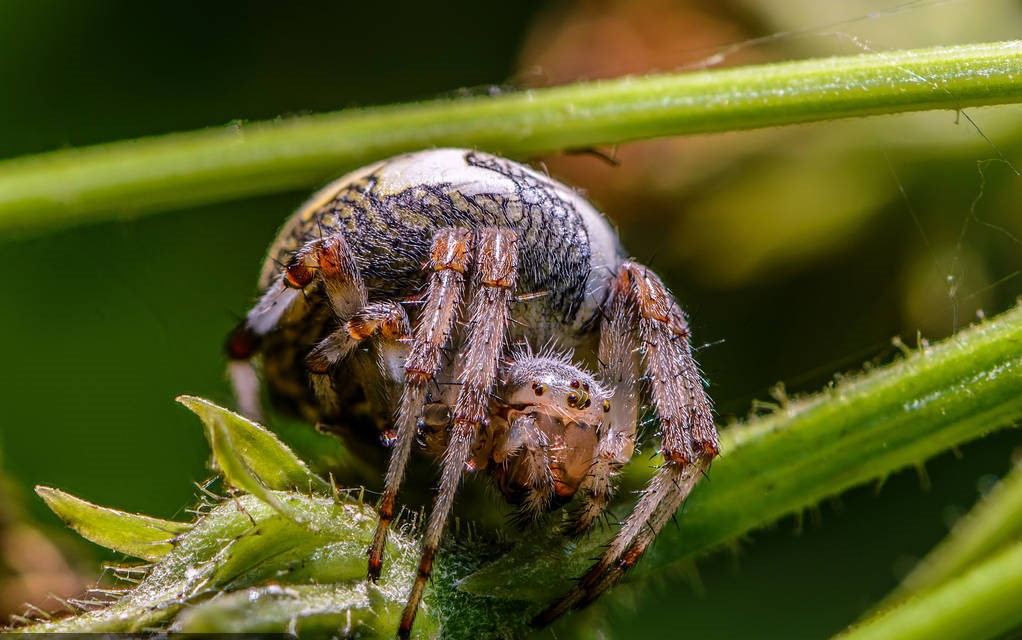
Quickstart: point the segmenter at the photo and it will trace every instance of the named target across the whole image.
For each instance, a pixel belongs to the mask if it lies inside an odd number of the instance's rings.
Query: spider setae
[[[584,533],[599,519],[613,492],[615,475],[633,454],[643,379],[657,416],[664,462],[602,556],[567,594],[535,617],[534,624],[544,625],[572,608],[586,605],[614,584],[638,560],[719,451],[709,401],[692,355],[686,318],[660,279],[644,266],[627,259],[608,220],[574,191],[520,164],[472,150],[439,149],[398,156],[347,175],[318,192],[286,223],[270,250],[260,281],[262,296],[228,340],[230,374],[242,412],[258,419],[261,389],[253,362],[257,361],[273,402],[320,424],[345,425],[367,420],[392,450],[368,564],[368,579],[379,578],[385,543],[405,468],[416,441],[441,461],[441,480],[425,533],[419,569],[398,632],[405,638],[410,632],[463,472],[485,470],[523,518],[533,518],[577,498],[573,532]],[[526,345],[550,344],[598,362],[598,377],[549,349],[535,354]]]

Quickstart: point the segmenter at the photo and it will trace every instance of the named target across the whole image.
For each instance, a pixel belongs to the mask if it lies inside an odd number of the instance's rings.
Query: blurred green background
[[[896,353],[893,336],[912,346],[1010,306],[1022,290],[1022,221],[1017,212],[1022,182],[998,156],[1022,166],[1022,108],[969,111],[977,126],[947,111],[628,145],[614,150],[617,167],[588,154],[541,159],[554,175],[585,190],[619,226],[626,248],[662,273],[692,318],[702,364],[722,423],[746,413],[781,381],[790,395],[819,389],[837,373],[887,361]],[[730,64],[1013,38],[1022,31],[1022,6],[1011,0],[947,2],[788,1],[670,2],[358,3],[178,2],[0,0],[0,157],[249,120],[486,90],[490,86],[539,86],[579,79],[699,66],[717,52]],[[0,500],[27,505],[27,515],[52,535],[61,527],[29,493],[35,483],[60,487],[100,504],[179,519],[204,477],[207,450],[198,422],[172,398],[188,392],[229,404],[221,347],[223,337],[250,303],[261,258],[275,231],[305,192],[138,218],[49,233],[0,238],[0,262],[9,266],[0,311],[0,352],[6,368],[0,391],[0,449],[10,488]],[[627,587],[558,630],[600,628],[613,637],[682,631],[706,638],[819,638],[843,628],[887,590],[1018,456],[1019,434],[1009,431],[929,462],[925,481],[911,470],[848,495],[751,537],[737,555],[725,553],[700,563],[701,587],[675,566],[661,579]],[[99,552],[83,546],[72,552],[88,575]]]

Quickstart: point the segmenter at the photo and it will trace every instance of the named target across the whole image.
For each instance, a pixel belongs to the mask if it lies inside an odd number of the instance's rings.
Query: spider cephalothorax
[[[522,518],[537,518],[556,504],[564,504],[574,496],[589,470],[598,444],[598,431],[610,406],[609,396],[591,376],[562,358],[519,354],[509,365],[498,387],[498,396],[486,431],[489,438],[489,468],[497,486],[512,503],[519,505]]]
[[[575,533],[585,532],[600,518],[613,492],[613,478],[632,455],[641,399],[648,397],[657,415],[664,462],[603,555],[569,593],[538,615],[534,623],[543,625],[570,609],[588,604],[619,579],[639,558],[717,454],[718,445],[709,402],[691,352],[687,320],[657,275],[626,258],[606,218],[572,190],[522,165],[472,150],[441,149],[398,156],[345,176],[320,191],[287,222],[272,247],[260,278],[261,298],[229,340],[230,372],[242,411],[256,418],[260,412],[257,362],[274,403],[323,424],[376,435],[392,447],[375,539],[369,551],[369,579],[379,579],[386,539],[406,465],[416,442],[442,461],[441,482],[425,535],[419,570],[398,633],[408,636],[463,472],[484,469],[523,516],[532,518],[576,499]],[[515,345],[545,343],[572,350],[582,365],[551,353],[534,354]],[[585,364],[598,363],[599,376],[585,372]]]

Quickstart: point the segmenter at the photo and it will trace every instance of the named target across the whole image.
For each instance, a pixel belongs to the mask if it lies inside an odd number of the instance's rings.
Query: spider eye
[[[578,389],[580,386],[580,382],[577,380],[572,380],[570,383],[570,387],[574,389]]]
[[[537,396],[542,396],[546,390],[546,386],[538,383],[533,383],[533,390]]]
[[[590,386],[587,382],[583,382],[582,385],[583,390],[587,392],[591,391],[590,390]]]
[[[610,403],[608,400],[604,400],[602,404],[603,412],[606,413],[610,411]]]
[[[567,395],[566,399],[569,406],[574,407],[578,404],[579,400],[579,394],[572,392]]]

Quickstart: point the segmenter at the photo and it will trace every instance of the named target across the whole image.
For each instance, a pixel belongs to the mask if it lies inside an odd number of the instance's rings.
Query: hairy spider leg
[[[368,365],[378,370],[384,381],[384,386],[367,389],[367,393],[372,393],[376,406],[389,406],[400,394],[400,386],[403,381],[403,366],[407,357],[410,328],[408,316],[400,304],[391,301],[369,302],[360,309],[337,330],[319,342],[305,358],[310,382],[320,404],[332,415],[339,411],[339,395],[334,386],[335,381],[334,370],[337,364],[347,359],[357,347],[368,340],[375,347],[370,351],[375,357],[356,359],[356,366],[361,367]],[[366,375],[361,375],[358,379],[366,379]]]
[[[417,425],[422,415],[426,399],[427,387],[442,367],[444,351],[449,341],[464,294],[466,273],[471,259],[471,232],[465,229],[446,229],[438,232],[433,239],[430,257],[426,267],[430,272],[424,307],[414,329],[410,351],[405,364],[403,389],[396,418],[395,444],[391,456],[385,480],[385,488],[378,507],[378,523],[372,543],[368,551],[368,578],[375,582],[381,573],[383,556],[389,525],[394,515],[397,495],[416,435]]]
[[[642,344],[644,367],[650,379],[653,401],[661,426],[661,452],[665,460],[610,545],[570,592],[533,619],[533,625],[541,626],[548,624],[570,609],[585,606],[611,587],[638,561],[655,537],[680,506],[719,451],[719,446],[710,403],[691,352],[688,323],[683,313],[659,278],[645,267],[633,262],[625,262],[620,269],[614,287],[616,291],[628,291],[637,312],[634,317]]]
[[[590,530],[603,514],[614,491],[614,478],[630,459],[633,453],[638,419],[638,341],[634,330],[635,304],[627,283],[618,277],[612,285],[610,296],[604,308],[604,320],[600,328],[599,357],[601,381],[608,386],[610,400],[606,406],[598,444],[590,471],[579,487],[581,505],[575,516],[572,533],[579,536]]]
[[[323,283],[323,287],[336,317],[343,323],[352,317],[367,305],[367,291],[353,254],[348,246],[343,234],[338,232],[306,244],[295,257],[295,261],[301,261],[317,272]],[[289,276],[289,271],[285,269],[285,277]]]
[[[374,346],[367,355],[365,364],[359,363],[359,367],[374,368],[383,382],[366,390],[374,406],[387,408],[386,416],[394,416],[402,393],[405,379],[405,368],[411,345],[411,330],[408,316],[401,304],[393,301],[371,302],[345,325],[349,334],[371,340]],[[395,438],[392,424],[387,424],[384,437],[386,442],[393,443]],[[372,379],[372,374],[365,370],[358,379]]]
[[[328,237],[311,241],[298,250],[283,268],[279,277],[274,281],[242,322],[230,335],[227,342],[227,350],[230,361],[227,371],[241,412],[252,419],[260,420],[262,416],[259,381],[251,360],[258,351],[262,338],[279,326],[290,312],[305,303],[304,292],[321,281],[336,316],[343,321],[366,304],[366,292],[362,279],[343,235],[334,234]]]
[[[398,632],[399,638],[408,638],[427,582],[431,574],[433,562],[462,475],[469,460],[481,427],[487,418],[490,397],[506,342],[513,291],[517,280],[518,258],[518,235],[511,229],[488,227],[479,231],[475,269],[475,279],[478,285],[472,298],[469,327],[463,358],[457,364],[457,379],[461,386],[454,408],[450,441],[443,457],[440,487],[431,512],[416,577],[403,613]]]
[[[271,285],[241,323],[228,336],[225,347],[229,361],[227,372],[240,412],[251,419],[261,422],[262,410],[260,398],[260,381],[251,360],[259,352],[263,337],[277,326],[281,319],[301,298],[300,293],[287,287],[278,280]]]

